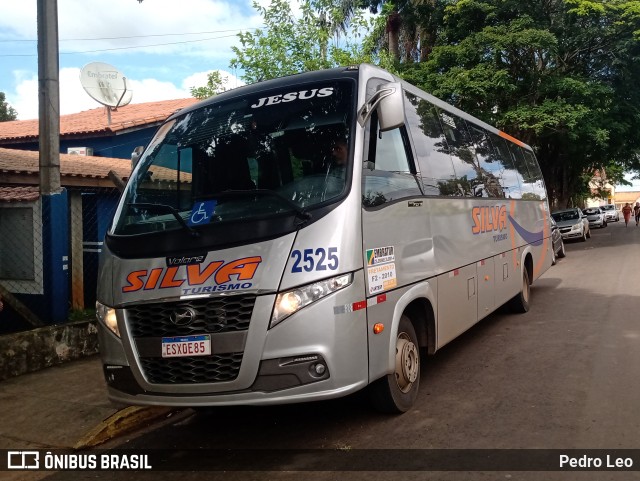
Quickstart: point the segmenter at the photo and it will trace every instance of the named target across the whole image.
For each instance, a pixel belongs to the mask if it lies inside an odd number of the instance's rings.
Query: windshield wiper
[[[267,189],[240,189],[238,190],[226,190],[207,196],[207,198],[213,198],[217,199],[227,197],[245,197],[253,194],[255,195],[276,197],[288,205],[291,209],[295,211],[297,215],[306,221],[312,217],[311,214],[297,204],[278,192]]]
[[[168,213],[173,215],[173,216],[183,228],[189,232],[194,237],[199,235],[198,232],[188,225],[177,210],[173,207],[169,205],[164,204],[144,203],[127,203],[129,207],[153,211],[160,213]]]

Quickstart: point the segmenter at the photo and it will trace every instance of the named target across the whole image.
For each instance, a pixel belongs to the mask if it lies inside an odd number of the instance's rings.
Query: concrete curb
[[[0,336],[0,381],[6,379],[96,354],[98,350],[97,325],[95,320],[80,321],[44,327],[22,332],[4,335]]]
[[[114,438],[134,431],[142,427],[143,424],[147,424],[162,418],[167,418],[173,415],[177,411],[175,408],[159,406],[146,407],[136,406],[130,406],[120,410],[101,422],[87,433],[74,445],[74,449],[80,450],[97,446],[106,442]]]

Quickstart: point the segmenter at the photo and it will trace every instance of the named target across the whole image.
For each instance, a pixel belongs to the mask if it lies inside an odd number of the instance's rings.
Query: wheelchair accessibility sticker
[[[191,226],[205,224],[209,223],[214,211],[217,201],[215,200],[208,200],[210,201],[198,202],[193,205],[191,214],[188,221],[188,225]]]

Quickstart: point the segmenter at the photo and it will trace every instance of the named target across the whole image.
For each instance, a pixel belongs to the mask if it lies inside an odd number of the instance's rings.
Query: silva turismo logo
[[[183,296],[221,291],[249,289],[252,285],[251,281],[263,259],[259,256],[252,256],[227,262],[221,261],[214,261],[207,264],[203,267],[199,264],[174,265],[149,269],[144,269],[133,271],[127,274],[125,284],[122,288],[122,293],[127,293],[159,289],[181,288]],[[235,278],[235,283],[231,282]]]

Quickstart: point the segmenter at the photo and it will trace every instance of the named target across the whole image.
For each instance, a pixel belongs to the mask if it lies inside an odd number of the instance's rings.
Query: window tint
[[[535,181],[529,172],[522,149],[517,145],[510,142],[507,142],[510,151],[514,160],[514,164],[517,171],[522,195],[521,198],[527,200],[537,199],[537,194],[535,193],[534,186]]]
[[[435,107],[430,103],[405,91],[407,102],[405,102],[406,121],[413,140],[423,186],[426,195],[451,195],[452,189],[446,189],[455,182],[455,174],[448,147]]]
[[[472,141],[464,120],[449,112],[439,111],[439,115],[448,145],[455,173],[455,185],[453,186],[454,193],[451,195],[473,196],[483,183],[481,170],[476,157]]]
[[[520,175],[515,168],[510,150],[506,140],[494,133],[489,133],[488,136],[490,141],[493,146],[497,161],[500,170],[499,181],[506,198],[516,199],[520,199],[522,195],[520,187]]]
[[[407,154],[407,139],[401,128],[394,129],[386,132],[377,133],[377,117],[374,113],[371,120],[372,130],[370,137],[370,146],[368,160],[364,163],[363,180],[363,206],[372,207],[405,197],[422,195],[416,176],[412,172],[410,160]]]
[[[543,178],[542,173],[533,153],[527,149],[521,148],[531,179],[531,187],[536,198],[542,200],[546,198],[546,191]]]
[[[475,148],[475,152],[482,181],[475,189],[474,196],[481,197],[490,197],[501,198],[505,197],[505,191],[501,184],[501,177],[504,169],[489,139],[485,130],[472,124],[467,123]]]

